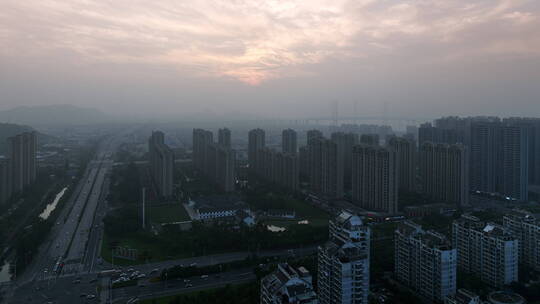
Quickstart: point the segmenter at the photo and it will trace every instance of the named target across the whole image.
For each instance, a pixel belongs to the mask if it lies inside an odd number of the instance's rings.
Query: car
[[[188,283],[188,284],[185,285],[186,289],[187,288],[193,287],[193,285]]]
[[[81,280],[79,279],[74,280],[72,282],[73,284],[77,284],[81,283]]]
[[[97,298],[96,297],[96,296],[92,294],[90,294],[85,297],[90,300]]]
[[[139,274],[137,277],[139,279],[144,278],[147,276],[144,274]]]
[[[191,281],[188,279],[184,279],[184,283],[188,283]]]
[[[80,296],[81,297],[86,297],[87,295],[85,293],[81,293]]]
[[[197,265],[197,263],[192,263],[191,262],[190,267],[196,267]]]
[[[150,273],[152,274],[153,273],[159,272],[159,269],[153,269]]]
[[[201,275],[201,279],[206,279],[210,276],[207,275]]]

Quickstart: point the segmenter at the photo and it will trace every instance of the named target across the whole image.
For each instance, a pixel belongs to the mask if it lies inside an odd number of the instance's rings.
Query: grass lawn
[[[106,234],[104,234],[101,252],[101,257],[106,261],[110,263],[112,262],[112,254],[109,243],[114,242],[119,246],[138,249],[139,256],[147,251],[150,255],[148,262],[156,262],[166,260],[190,257],[184,254],[171,255],[166,251],[166,247],[162,245],[163,240],[156,238],[151,235],[144,235],[139,233],[132,236],[119,239],[113,239]],[[115,265],[126,266],[141,264],[147,262],[146,260],[140,258],[136,261],[115,257],[114,262]]]
[[[297,217],[301,218],[314,219],[329,219],[329,214],[305,201],[301,200],[293,199],[288,199],[287,202],[290,209],[295,209]]]
[[[264,222],[265,224],[272,225],[280,227],[288,227],[292,225],[299,225],[298,222],[302,219],[286,220],[279,219],[277,220],[265,220]],[[316,218],[314,219],[308,219],[309,224],[301,224],[304,225],[317,227],[328,226],[328,220],[326,219],[320,219]]]
[[[158,223],[166,223],[175,222],[186,221],[190,220],[189,216],[186,211],[182,204],[175,204],[173,205],[168,205],[156,206],[148,207],[146,211],[149,218],[151,222]]]

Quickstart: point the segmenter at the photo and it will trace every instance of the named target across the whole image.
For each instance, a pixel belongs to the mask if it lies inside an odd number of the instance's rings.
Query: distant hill
[[[30,126],[20,125],[5,123],[0,123],[0,155],[4,155],[7,150],[7,140],[8,138],[24,132],[30,131],[34,130]],[[52,137],[38,132],[37,135],[38,139],[38,143],[42,143],[48,141],[52,139]]]
[[[0,122],[18,124],[31,125],[35,126],[40,125],[81,125],[99,123],[110,122],[112,119],[104,113],[96,109],[80,107],[71,105],[50,105],[48,106],[22,106],[7,110],[0,111]]]

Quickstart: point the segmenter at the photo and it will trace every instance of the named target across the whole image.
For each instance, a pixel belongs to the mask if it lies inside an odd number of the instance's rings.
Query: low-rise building
[[[445,303],[446,304],[482,304],[482,301],[481,301],[479,296],[472,292],[466,289],[458,289],[455,295],[450,296],[446,298]]]
[[[235,196],[222,196],[217,195],[213,196],[198,197],[190,201],[191,208],[195,211],[196,215],[195,219],[205,221],[229,218],[233,219],[237,217],[237,213],[240,212],[251,214],[251,211],[248,205]]]
[[[283,263],[278,265],[277,270],[261,279],[260,296],[260,304],[283,304],[287,303],[304,304],[317,304],[318,302],[316,293],[313,288],[311,274],[303,266],[296,269],[285,263]]]

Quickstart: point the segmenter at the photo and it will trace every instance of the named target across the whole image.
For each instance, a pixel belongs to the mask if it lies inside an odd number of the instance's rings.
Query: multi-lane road
[[[91,271],[95,263],[101,241],[101,220],[104,213],[102,205],[108,188],[108,173],[112,166],[112,155],[118,144],[118,138],[110,138],[103,141],[95,158],[90,164],[57,220],[47,240],[43,243],[35,260],[27,269],[14,283],[15,290],[11,298],[10,303],[19,303],[20,299],[24,299],[28,290],[34,290],[34,299],[40,299],[35,295],[39,294],[44,282],[49,290],[64,289],[62,281],[69,281]],[[70,303],[67,298],[58,301],[62,303]]]

